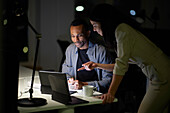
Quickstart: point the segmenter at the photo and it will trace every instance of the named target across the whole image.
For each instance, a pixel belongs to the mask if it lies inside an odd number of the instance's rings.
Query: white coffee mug
[[[94,90],[94,86],[88,85],[86,85],[82,87],[83,96],[87,96],[88,97],[92,96],[94,91],[92,90]]]

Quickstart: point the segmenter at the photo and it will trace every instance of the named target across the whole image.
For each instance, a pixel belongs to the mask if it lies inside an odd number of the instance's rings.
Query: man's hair
[[[85,30],[88,31],[89,30],[89,26],[85,20],[81,19],[76,19],[72,21],[70,26],[76,26],[83,25]]]

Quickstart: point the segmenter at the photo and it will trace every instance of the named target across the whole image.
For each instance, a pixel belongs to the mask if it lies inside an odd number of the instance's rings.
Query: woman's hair
[[[118,49],[116,47],[115,30],[117,26],[121,23],[126,23],[132,26],[133,21],[128,16],[124,14],[119,10],[115,7],[109,4],[105,4],[106,3],[102,4],[98,4],[97,6],[95,6],[91,13],[89,17],[89,19],[93,21],[100,22],[101,26],[101,27],[103,34],[104,39],[107,46],[116,49],[114,50]]]
[[[109,4],[103,3],[105,4],[100,4],[94,7],[94,8],[90,14],[90,20],[94,21],[99,22],[103,25],[107,26],[108,27],[112,26],[112,28],[116,28],[118,24],[120,24],[121,21],[119,20],[122,20],[123,16],[122,18],[120,11],[119,12],[116,8]]]

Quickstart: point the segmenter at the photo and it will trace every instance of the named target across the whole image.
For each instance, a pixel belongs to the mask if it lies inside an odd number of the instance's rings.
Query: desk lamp
[[[18,106],[25,107],[33,107],[40,106],[48,104],[47,103],[46,99],[40,98],[33,98],[32,93],[33,95],[33,86],[35,74],[36,66],[37,58],[38,54],[38,50],[41,37],[41,34],[38,33],[30,23],[28,19],[28,17],[26,17],[26,18],[28,25],[31,29],[36,35],[37,42],[36,44],[36,48],[34,62],[32,76],[31,86],[29,90],[30,96],[29,98],[24,98],[18,99]],[[22,10],[22,8],[20,11],[20,8],[17,12],[16,10],[16,16],[20,16],[24,14]]]

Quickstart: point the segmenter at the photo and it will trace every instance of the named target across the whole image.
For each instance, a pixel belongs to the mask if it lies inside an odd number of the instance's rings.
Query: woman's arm
[[[123,78],[123,76],[121,75],[117,75],[113,74],[113,76],[111,84],[109,88],[108,93],[107,93],[101,96],[103,97],[101,97],[103,100],[103,104],[108,103],[112,103],[115,97],[116,92]]]
[[[88,62],[81,65],[84,67],[79,68],[78,71],[86,69],[87,70],[91,70],[95,68],[97,68],[109,71],[113,71],[114,65],[115,64],[105,64],[95,63],[91,61]]]
[[[114,67],[114,64],[101,64],[97,63],[96,69],[97,68],[109,71],[113,71]]]

